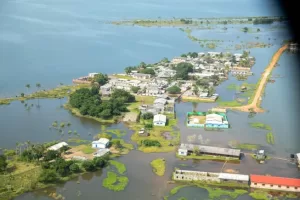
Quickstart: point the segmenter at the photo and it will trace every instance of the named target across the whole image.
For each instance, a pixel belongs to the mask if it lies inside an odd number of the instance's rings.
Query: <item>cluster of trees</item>
[[[101,86],[106,84],[108,82],[108,78],[107,74],[97,73],[99,74],[96,74],[93,78],[93,82],[97,83]]]
[[[174,86],[169,87],[167,90],[169,94],[178,94],[182,91],[181,90],[178,86],[174,85]]]
[[[193,58],[197,58],[198,57],[198,53],[196,52],[189,52],[186,54],[182,54],[181,57],[185,57],[189,56]]]
[[[151,74],[155,71],[152,69],[152,70],[150,69],[154,66],[151,64],[147,64],[143,62],[142,61],[139,65],[135,66],[129,66],[125,68],[125,73],[128,74],[135,70],[139,72],[140,73]],[[168,62],[168,61],[169,60],[164,58],[164,60]],[[145,70],[144,72],[142,71]],[[146,70],[147,69],[149,70]]]
[[[143,114],[142,117],[144,120],[154,119],[153,118],[153,113],[147,112]]]
[[[51,183],[56,182],[60,180],[60,177],[65,177],[71,175],[71,174],[81,172],[85,170],[86,171],[94,171],[98,169],[104,168],[107,165],[109,157],[99,157],[95,158],[92,160],[87,160],[82,162],[80,161],[69,160],[69,161],[64,160],[61,156],[61,152],[55,151],[47,151],[46,155],[48,155],[48,157],[45,156],[43,161],[42,162],[42,172],[39,178],[39,181],[45,183]]]
[[[147,139],[142,141],[142,145],[146,146],[147,147],[153,147],[151,146],[161,147],[161,145],[159,141],[157,140],[153,140]]]
[[[148,74],[155,75],[155,71],[151,68],[147,68],[139,70],[139,73]]]
[[[97,87],[93,87],[90,89],[86,88],[82,88],[76,91],[70,95],[70,100],[69,102],[71,106],[78,109],[82,115],[86,115],[98,117],[107,119],[120,114],[127,111],[125,103],[134,102],[136,98],[128,92],[124,90],[117,89],[113,92],[109,101],[103,101],[100,99],[99,90]]]
[[[192,24],[194,22],[192,20],[180,19],[180,23],[181,22],[185,24]]]
[[[192,72],[193,70],[193,65],[189,63],[182,62],[182,63],[177,64],[176,68],[175,66],[176,73],[175,78],[177,79],[188,80],[188,73]]]
[[[5,172],[8,164],[7,161],[7,157],[4,155],[0,155],[0,173],[1,173]]]

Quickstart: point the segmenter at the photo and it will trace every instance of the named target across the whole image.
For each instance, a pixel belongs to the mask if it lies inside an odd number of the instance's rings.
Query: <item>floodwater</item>
[[[254,75],[248,79],[247,83],[255,83],[284,39],[289,39],[289,34],[286,29],[271,25],[246,26],[253,29],[260,28],[260,33],[243,33],[240,29],[245,26],[229,25],[226,32],[219,27],[208,30],[193,30],[192,35],[201,39],[219,39],[224,40],[215,50],[211,50],[189,40],[185,33],[176,28],[143,27],[129,26],[113,26],[102,22],[106,20],[117,20],[138,18],[207,17],[248,16],[279,15],[277,8],[271,1],[248,0],[234,1],[236,11],[232,12],[232,0],[174,1],[167,0],[162,2],[157,0],[145,1],[130,0],[125,2],[117,0],[107,2],[75,0],[40,0],[5,0],[0,2],[0,53],[1,57],[0,96],[12,96],[26,91],[25,84],[31,84],[30,92],[35,90],[34,85],[39,82],[44,89],[55,87],[60,83],[69,84],[73,78],[85,75],[90,72],[114,73],[123,71],[126,66],[135,65],[141,62],[152,63],[166,57],[170,59],[188,51],[228,51],[239,54],[242,50],[234,50],[234,45],[257,41],[274,44],[268,48],[250,48],[251,55],[257,59],[253,69]],[[186,142],[188,136],[197,134],[197,143],[227,147],[229,141],[236,140],[242,143],[260,144],[272,156],[287,158],[290,153],[300,152],[297,119],[298,108],[296,103],[299,89],[294,85],[296,79],[293,75],[294,67],[299,65],[295,55],[284,53],[273,73],[283,75],[272,84],[268,84],[262,106],[269,111],[249,119],[248,114],[231,111],[228,112],[228,118],[232,128],[221,132],[212,131],[206,132],[200,129],[188,129],[185,125],[186,112],[192,111],[194,106],[198,111],[206,111],[216,104],[207,103],[177,103],[176,108],[182,142]],[[177,160],[174,153],[145,154],[133,149],[129,154],[117,159],[126,164],[129,184],[125,190],[120,192],[112,192],[102,187],[102,181],[106,173],[106,169],[98,173],[88,173],[78,178],[80,183],[75,179],[57,187],[21,195],[17,200],[50,199],[47,194],[54,189],[68,199],[99,199],[97,198],[144,200],[161,199],[174,186],[166,183],[171,177],[172,170],[176,167],[187,169],[219,172],[224,163],[208,161],[195,162]],[[101,131],[101,124],[92,120],[76,117],[60,107],[67,100],[39,100],[40,108],[36,108],[37,100],[32,100],[25,102],[34,106],[28,111],[21,102],[14,102],[10,105],[0,107],[0,148],[14,148],[17,142],[44,142],[54,140],[65,140],[70,137],[67,132],[76,130],[82,139],[92,140],[93,135]],[[271,160],[264,165],[259,165],[246,156],[240,164],[225,164],[224,169],[233,169],[243,173],[271,174],[292,177],[299,176],[294,165],[285,161]],[[197,188],[183,188],[172,200],[183,196],[189,199],[208,199],[207,191]],[[248,122],[263,122],[272,126],[276,145],[269,145],[266,141],[266,131],[250,128]],[[167,170],[163,177],[154,176],[149,163],[154,159],[164,157],[167,162]],[[239,82],[231,78],[216,89],[223,100],[232,100],[235,92],[225,88],[230,84]],[[54,121],[71,122],[72,126],[66,127],[63,135],[50,127]],[[108,126],[108,129],[120,129],[126,131],[125,141],[129,141],[132,133],[123,123]],[[242,200],[252,199],[246,195],[238,198]]]

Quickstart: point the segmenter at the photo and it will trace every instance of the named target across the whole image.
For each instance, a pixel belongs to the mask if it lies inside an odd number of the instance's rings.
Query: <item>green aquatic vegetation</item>
[[[119,174],[124,174],[125,171],[126,173],[126,168],[125,164],[122,163],[115,160],[110,160],[109,163],[114,166],[117,170]]]
[[[184,197],[180,197],[180,198],[177,199],[179,200],[186,200],[188,199]]]
[[[57,122],[53,122],[52,125],[53,127],[57,127],[58,123],[57,125]]]
[[[112,129],[114,130],[106,130],[107,133],[110,133],[115,135],[119,138],[126,135],[126,131],[122,131],[117,129]]]
[[[268,130],[272,130],[271,126],[263,123],[257,122],[253,122],[255,123],[250,123],[250,126],[254,128],[263,129]]]
[[[275,143],[274,138],[274,136],[272,132],[268,132],[266,136],[267,142],[269,144],[274,144]]]
[[[156,159],[152,161],[151,162],[150,164],[152,167],[153,172],[159,176],[163,176],[165,172],[166,164],[165,159],[161,158],[157,159]]]
[[[102,186],[110,190],[117,191],[121,191],[125,189],[128,184],[129,180],[127,177],[123,176],[119,176],[115,173],[110,171],[108,173],[107,171],[107,176],[104,180],[103,178]]]
[[[259,200],[269,200],[268,193],[264,191],[255,191],[253,192],[252,192],[248,195],[250,196],[254,199]]]
[[[229,84],[226,88],[229,90],[237,90],[238,89],[238,85],[234,84]]]
[[[177,186],[172,189],[171,189],[170,193],[171,195],[175,195],[179,190],[185,187],[188,187],[190,185],[180,185],[178,186]]]
[[[63,122],[61,122],[60,125],[61,128],[64,128],[65,127],[65,123]]]
[[[242,106],[242,103],[238,102],[237,100],[231,101],[219,101],[217,100],[218,105],[221,106],[235,107]]]
[[[248,193],[246,190],[238,189],[233,190],[235,191],[229,190],[227,190],[219,188],[203,187],[208,191],[209,195],[209,198],[212,199],[216,199],[221,197],[222,196],[229,196],[233,199],[236,199],[238,196]]]
[[[72,134],[72,131],[70,130],[69,129],[68,134]]]
[[[212,49],[216,48],[217,44],[216,46],[216,43],[208,43],[207,42],[206,47]]]
[[[236,147],[240,149],[244,149],[249,150],[258,149],[259,147],[259,145],[255,144],[251,144],[245,143],[243,144],[238,144]]]

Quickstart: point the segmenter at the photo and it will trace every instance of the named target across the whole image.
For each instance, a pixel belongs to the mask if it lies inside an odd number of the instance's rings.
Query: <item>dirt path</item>
[[[261,101],[261,97],[264,91],[266,84],[268,80],[268,76],[270,75],[273,69],[278,61],[280,57],[283,53],[288,47],[287,43],[286,45],[282,46],[274,55],[271,60],[271,61],[263,73],[258,87],[255,93],[255,95],[252,102],[249,104],[243,106],[233,107],[222,107],[222,108],[238,110],[244,112],[249,112],[252,110],[255,112],[264,112],[264,111],[260,106]]]

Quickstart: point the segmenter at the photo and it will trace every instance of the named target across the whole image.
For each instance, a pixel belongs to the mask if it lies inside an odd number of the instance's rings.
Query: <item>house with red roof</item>
[[[251,173],[250,178],[250,183],[251,181],[250,187],[252,188],[256,188],[272,190],[284,191],[291,192],[300,192],[300,179],[290,178],[280,177],[270,176],[256,175],[252,175]]]

